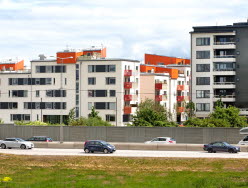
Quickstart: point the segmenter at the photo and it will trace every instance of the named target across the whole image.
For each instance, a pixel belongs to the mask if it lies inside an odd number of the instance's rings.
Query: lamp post
[[[63,134],[64,136],[63,129],[63,120],[62,109],[63,107],[62,102],[63,102],[61,94],[62,92],[61,93],[63,86],[63,75],[62,77],[63,73],[62,75],[63,71],[63,60],[66,59],[70,59],[74,57],[71,57],[73,56],[63,58],[57,57],[57,58],[61,60],[62,67],[61,68],[60,84],[60,94],[61,100],[60,107],[61,111],[60,116],[60,143],[63,143]]]

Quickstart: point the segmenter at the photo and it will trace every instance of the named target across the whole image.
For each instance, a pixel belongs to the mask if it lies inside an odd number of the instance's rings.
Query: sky
[[[114,58],[123,58],[143,60],[145,53],[186,58],[190,58],[190,32],[193,26],[226,25],[230,25],[235,22],[243,22],[247,21],[248,15],[248,0],[142,0],[36,0],[0,0],[0,59],[11,58],[25,59],[27,65],[28,60],[37,59],[39,54],[45,54],[45,56],[56,56],[56,52],[61,51],[67,48],[72,49],[81,49],[88,48],[92,46],[107,46],[107,57]]]

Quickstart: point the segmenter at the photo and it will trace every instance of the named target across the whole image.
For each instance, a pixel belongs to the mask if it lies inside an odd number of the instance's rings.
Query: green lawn
[[[108,157],[91,157],[53,156],[26,156],[4,155],[0,154],[0,179],[7,177],[11,177],[13,181],[0,183],[0,187],[47,187],[113,187],[170,187],[181,188],[204,187],[202,188],[211,187],[225,188],[232,187],[248,187],[248,160],[242,159],[181,159],[159,158],[130,158]]]

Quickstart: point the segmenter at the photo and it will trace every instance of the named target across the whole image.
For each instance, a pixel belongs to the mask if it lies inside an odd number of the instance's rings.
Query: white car
[[[238,142],[240,143],[237,144],[242,145],[248,145],[248,136],[245,136],[247,137],[243,137],[245,138]]]
[[[155,138],[150,141],[146,141],[145,144],[150,144],[154,143],[161,144],[176,144],[176,140],[170,137],[158,137],[156,138]]]
[[[0,140],[0,147],[3,149],[9,148],[7,149],[16,148],[26,149],[30,149],[34,148],[34,144],[31,142],[26,141],[20,138],[7,138],[4,140]]]

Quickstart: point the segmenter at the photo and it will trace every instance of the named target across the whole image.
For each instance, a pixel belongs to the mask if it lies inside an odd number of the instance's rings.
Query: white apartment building
[[[0,72],[0,89],[1,93],[0,100],[0,118],[6,123],[10,123],[17,120],[30,121],[34,121],[38,120],[59,123],[61,118],[65,120],[71,109],[75,108],[77,117],[87,117],[93,106],[102,118],[102,119],[108,121],[114,125],[118,126],[122,126],[130,121],[131,114],[135,113],[137,105],[139,102],[139,84],[140,80],[139,67],[139,61],[122,59],[93,58],[91,53],[89,57],[90,50],[87,50],[86,58],[82,51],[81,52],[67,51],[57,53],[57,59],[52,60],[48,60],[43,57],[38,60],[31,61],[31,70],[4,71]],[[97,51],[96,49],[91,51]]]

